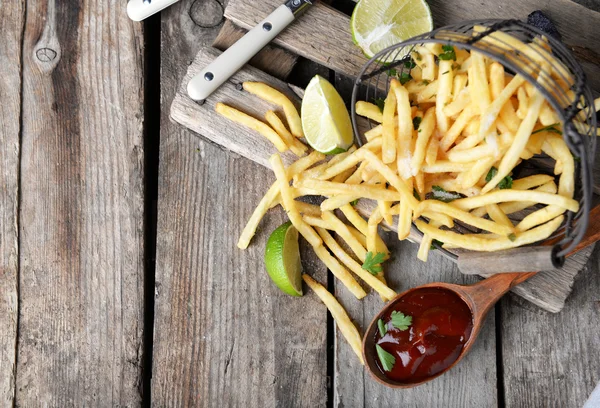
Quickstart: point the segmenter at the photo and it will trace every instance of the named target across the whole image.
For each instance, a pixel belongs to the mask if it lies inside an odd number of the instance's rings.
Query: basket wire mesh
[[[430,43],[437,43],[477,52],[502,64],[508,73],[518,74],[538,89],[554,109],[563,124],[562,135],[576,161],[575,177],[576,185],[574,198],[580,202],[578,213],[567,212],[564,224],[548,239],[561,238],[553,249],[559,263],[581,240],[586,231],[592,203],[593,185],[592,173],[596,144],[596,116],[592,91],[586,84],[586,76],[582,68],[564,44],[534,27],[517,20],[480,20],[443,27],[390,47],[377,54],[365,65],[355,81],[352,97],[352,119],[356,141],[359,145],[363,144],[361,128],[356,110],[356,102],[360,100],[375,101],[386,96],[389,90],[390,72],[393,68],[393,76],[400,76],[411,71],[410,56],[416,47]],[[456,259],[457,255],[438,246],[446,255]],[[553,67],[554,78],[548,74],[547,66]],[[542,46],[541,39],[546,41]]]

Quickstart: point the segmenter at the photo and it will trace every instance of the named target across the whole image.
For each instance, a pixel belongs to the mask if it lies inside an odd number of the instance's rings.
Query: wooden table
[[[243,254],[234,245],[249,213],[273,179],[261,166],[222,150],[168,120],[169,106],[188,65],[201,47],[212,42],[222,21],[223,5],[216,0],[184,0],[142,24],[127,20],[124,1],[0,0],[0,314],[0,406],[37,407],[233,406],[440,407],[581,407],[600,378],[600,249],[596,249],[561,314],[551,314],[509,294],[489,317],[471,354],[453,372],[414,390],[391,391],[370,380],[335,330],[325,308],[311,292],[297,300],[278,293],[265,274],[262,260],[266,234],[286,218],[281,212],[272,213],[262,225],[252,246]],[[453,264],[436,254],[427,265],[416,261],[417,246],[390,241],[396,260],[388,273],[395,288],[406,288],[437,279],[466,283]],[[379,306],[375,299],[359,303],[333,288],[362,330]],[[324,68],[302,62],[292,75],[292,81],[302,86],[317,72],[336,80],[336,76]],[[304,249],[304,267],[323,282],[327,280],[326,270]],[[571,0],[527,0],[555,11]],[[600,5],[596,0],[582,0],[582,12],[598,13]],[[492,14],[507,1],[489,1]]]

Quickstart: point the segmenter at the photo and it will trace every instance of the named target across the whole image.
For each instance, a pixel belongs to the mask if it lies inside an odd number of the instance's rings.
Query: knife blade
[[[209,97],[212,93],[232,76],[265,46],[290,24],[314,2],[309,0],[289,0],[279,7],[211,63],[192,78],[188,84],[187,88],[188,96],[197,101],[202,101]]]

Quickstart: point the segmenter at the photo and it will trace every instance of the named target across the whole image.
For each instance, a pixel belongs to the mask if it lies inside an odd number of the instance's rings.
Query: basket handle
[[[519,272],[535,272],[554,269],[561,267],[565,260],[555,257],[554,247],[550,246],[540,246],[538,247],[527,247],[495,252],[472,252],[460,254],[458,258],[457,265],[462,273],[471,275]]]

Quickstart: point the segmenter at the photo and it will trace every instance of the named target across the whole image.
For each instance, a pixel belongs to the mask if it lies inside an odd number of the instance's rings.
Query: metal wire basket
[[[589,214],[592,205],[593,183],[592,171],[595,151],[597,122],[592,92],[586,84],[586,75],[572,54],[560,41],[529,25],[517,20],[483,20],[466,22],[440,28],[385,49],[376,55],[365,65],[355,81],[352,98],[352,118],[356,142],[361,146],[363,142],[356,110],[356,102],[360,100],[373,101],[386,96],[389,89],[389,72],[393,68],[400,77],[406,72],[410,73],[411,65],[406,63],[415,47],[429,43],[438,43],[478,52],[502,64],[507,72],[521,75],[541,92],[560,117],[563,124],[563,137],[576,160],[575,178],[576,182],[575,199],[581,203],[578,213],[567,212],[564,223],[549,239],[560,238],[553,251],[557,258],[556,262],[561,265],[565,257],[581,240],[587,229]],[[558,85],[558,80],[548,75],[543,79],[542,64],[552,64],[551,57],[559,61],[565,69],[559,70],[559,80],[568,85],[568,90]],[[518,48],[502,35],[510,35],[528,46],[543,38],[548,42],[549,50],[539,47]],[[445,249],[438,247],[444,254],[453,258],[458,256]]]

